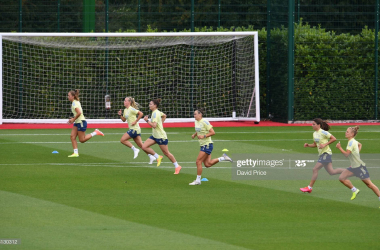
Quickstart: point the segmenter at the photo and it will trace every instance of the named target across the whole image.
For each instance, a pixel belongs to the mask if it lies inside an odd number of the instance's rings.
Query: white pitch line
[[[0,166],[5,165],[41,165],[39,164],[46,165],[80,165],[83,163],[23,163],[21,164],[13,163],[11,164],[0,164]],[[126,162],[124,163],[122,162],[118,163],[85,163],[83,164],[100,165],[112,165],[129,164],[149,164],[146,162]],[[195,162],[180,162],[183,163],[195,164]],[[168,163],[162,162],[162,164],[171,164],[173,163]],[[150,164],[155,167],[157,166],[154,164]],[[227,161],[226,163],[228,163]]]
[[[70,136],[70,133],[62,134],[1,134],[0,132],[0,136]],[[106,135],[122,135],[126,133],[124,133],[106,133]],[[166,134],[181,134],[178,132],[166,132]],[[151,135],[153,133],[140,133],[143,134]],[[189,134],[191,134],[190,131]]]
[[[259,140],[212,140],[215,142],[272,142],[291,141],[308,141],[310,139],[261,139]],[[60,142],[53,142],[49,141],[51,142],[0,142],[0,145],[7,144],[71,144],[71,142],[70,141]],[[120,143],[120,141],[97,141],[95,142],[86,142],[86,144],[90,144],[115,143]],[[198,143],[198,141],[194,140],[173,141],[169,140],[169,143],[188,143],[192,142],[194,143]],[[380,139],[359,139],[359,141],[365,141],[378,140]],[[338,140],[344,140],[339,138],[338,138]]]
[[[82,164],[98,166],[96,165],[111,165],[130,164],[147,164],[147,162],[127,162],[125,163],[23,163],[19,164],[15,163],[4,164],[0,164],[0,166],[7,166],[28,165],[82,165]],[[195,162],[179,162],[182,164],[195,164]],[[223,164],[230,163],[228,162],[220,162]],[[164,162],[160,164],[173,164],[171,163],[164,163]],[[150,164],[154,167],[156,167],[156,165],[154,164]],[[336,161],[341,161],[339,160],[333,160]],[[284,161],[288,161],[290,160],[286,160]],[[380,159],[375,159],[378,160]],[[340,160],[343,161],[345,160]]]
[[[265,131],[259,132],[261,131],[256,131],[238,132],[226,132],[220,131],[222,132],[216,132],[216,134],[223,133],[238,134],[236,133],[248,134],[252,133],[253,134],[262,134],[260,133],[267,134],[280,134],[297,133],[313,133],[313,131],[280,131],[282,132],[276,131]],[[343,133],[347,131],[329,131],[333,133],[333,134],[342,132]],[[380,131],[359,131],[362,132],[380,132]],[[180,132],[183,133],[185,132]]]
[[[278,132],[267,132],[263,131],[263,132],[256,131],[252,131],[250,132],[216,132],[216,134],[281,134],[302,133],[314,133],[311,131],[290,131],[284,132],[286,131]],[[70,136],[70,134],[69,133],[63,134],[1,134],[0,132],[0,136],[42,136],[49,135],[54,136]],[[187,134],[191,135],[191,132],[165,132],[168,134]],[[105,135],[122,135],[126,133],[124,133],[105,133]],[[370,133],[374,132],[375,133],[379,133],[380,131],[360,131],[360,133]],[[346,131],[333,131],[334,135],[336,133],[343,133]],[[140,134],[147,135],[151,135],[151,133],[142,133]]]
[[[90,163],[86,164],[87,163],[76,163],[78,164],[70,163],[38,163],[38,165],[55,166],[77,166],[84,167],[82,166],[91,167],[101,167],[122,168],[144,168],[165,169],[174,169],[174,166],[161,166],[157,168],[156,166],[136,166],[132,165],[128,166],[120,164],[95,164],[95,165]],[[312,167],[307,168],[297,167],[288,168],[288,167],[277,168],[263,167],[256,167],[253,169],[280,170],[312,170]],[[35,164],[0,164],[0,166],[3,165],[15,166],[16,165],[21,166],[36,165],[37,163]],[[230,167],[224,167],[216,166],[211,168],[216,169],[233,169],[229,166]],[[194,166],[182,166],[183,169],[195,169],[198,167]],[[376,169],[380,168],[380,167],[366,167],[369,169]],[[247,170],[247,167],[242,168]]]
[[[167,169],[174,169],[174,166],[163,166],[157,167],[154,165],[137,166],[129,165],[121,165],[124,163],[115,163],[111,164],[101,163],[33,163],[35,164],[32,163],[28,164],[0,164],[0,166],[32,166],[36,165],[57,166],[84,166],[105,167],[123,167],[127,168],[131,167],[136,168],[153,168],[158,169],[162,168]],[[182,168],[196,169],[198,167],[194,166],[182,166]],[[212,167],[214,168],[227,169],[232,167]],[[195,165],[195,162],[188,162],[187,163],[191,163]],[[182,165],[182,163],[186,163],[186,162],[181,162]],[[147,164],[146,162],[143,164]]]

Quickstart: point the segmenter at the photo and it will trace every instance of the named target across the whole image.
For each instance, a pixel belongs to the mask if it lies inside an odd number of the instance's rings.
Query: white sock
[[[201,175],[197,175],[196,181],[199,182],[201,181]]]
[[[354,192],[357,190],[357,189],[358,188],[354,187],[351,189],[353,193]]]
[[[379,196],[379,200],[380,202],[380,198]]]
[[[175,168],[177,168],[179,166],[177,162],[172,163],[174,164]]]
[[[310,186],[307,187],[310,189],[312,189],[312,187]]]
[[[153,156],[157,159],[159,158],[159,156],[156,152]]]
[[[136,149],[133,145],[131,148],[134,152]]]
[[[96,132],[92,132],[91,135],[93,138],[96,134]]]
[[[148,156],[149,158],[154,157],[150,154],[148,154]]]
[[[226,159],[224,157],[220,157],[218,158],[219,162],[224,161]]]
[[[74,153],[77,154],[78,154],[78,149],[74,149]]]

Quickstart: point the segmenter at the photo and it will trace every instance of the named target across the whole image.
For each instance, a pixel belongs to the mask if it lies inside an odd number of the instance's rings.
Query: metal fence
[[[160,31],[196,31],[197,28],[206,26],[215,29],[219,27],[246,27],[251,26],[260,31],[260,75],[261,113],[263,118],[270,117],[282,121],[307,120],[317,117],[334,120],[349,119],[377,120],[379,112],[378,79],[378,46],[379,0],[257,0],[253,1],[245,0],[197,0],[187,1],[161,0],[157,1],[143,0],[122,1],[118,0],[85,0],[81,1],[67,0],[30,0],[8,1],[0,0],[0,32],[110,32],[127,31],[148,32],[153,30]]]
[[[215,0],[211,1],[198,0],[186,1],[177,1],[171,0],[167,1],[135,0],[130,1],[114,0],[84,0],[80,1],[68,0],[20,0],[10,1],[0,0],[0,32],[80,32],[84,31],[84,22],[90,22],[91,29],[86,31],[101,32],[107,31],[112,32],[132,30],[146,32],[149,26],[157,31],[190,30],[194,27],[210,26],[215,27],[245,26],[253,25],[259,29],[266,26],[266,0],[261,0],[253,2],[248,0],[232,1]]]

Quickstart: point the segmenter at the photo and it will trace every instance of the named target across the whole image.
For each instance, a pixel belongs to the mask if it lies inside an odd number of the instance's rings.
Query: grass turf
[[[118,142],[125,129],[104,129],[105,137],[95,137],[84,144],[79,144],[80,158],[67,158],[72,152],[69,136],[70,130],[0,130],[0,222],[0,238],[21,238],[21,245],[1,246],[5,249],[214,249],[355,249],[362,248],[379,249],[378,236],[379,202],[375,195],[358,180],[353,179],[353,184],[362,190],[357,199],[350,201],[351,192],[337,180],[319,180],[311,194],[302,194],[298,189],[308,184],[308,180],[232,181],[230,163],[221,163],[210,169],[204,169],[202,176],[211,180],[199,186],[187,186],[195,177],[196,171],[194,162],[199,150],[197,140],[191,140],[192,128],[167,129],[169,140],[169,148],[183,168],[180,175],[173,175],[174,167],[166,157],[159,168],[147,164],[148,158],[142,151],[137,159],[133,161],[133,152]],[[256,128],[215,128],[213,157],[219,157],[223,148],[228,148],[230,153],[284,153],[283,149],[304,154],[316,153],[316,149],[302,148],[304,142],[312,142],[312,130],[308,127],[260,127]],[[363,145],[363,153],[375,154],[380,150],[376,139],[379,132],[377,126],[362,126],[357,138]],[[332,127],[331,132],[345,145],[344,131],[347,127]],[[150,129],[143,129],[142,139],[149,138]],[[337,155],[338,151],[332,146],[333,153]],[[51,154],[56,149],[60,154]],[[379,180],[373,182],[380,186]],[[153,146],[158,153],[158,146]]]

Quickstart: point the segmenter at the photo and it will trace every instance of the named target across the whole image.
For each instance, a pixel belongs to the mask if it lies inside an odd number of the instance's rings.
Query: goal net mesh
[[[256,108],[253,99],[255,84],[254,36],[136,37],[54,37],[44,36],[36,37],[14,36],[3,36],[2,45],[3,99],[3,119],[66,119],[71,116],[70,103],[67,98],[69,90],[80,89],[80,99],[85,117],[91,119],[116,119],[118,110],[122,109],[125,96],[133,96],[140,105],[140,111],[149,114],[149,101],[156,98],[163,99],[159,109],[167,114],[168,118],[191,118],[195,108],[204,108],[206,117],[220,118],[231,117],[234,110],[237,117],[256,117]],[[111,102],[111,109],[105,109],[105,95],[109,95]]]

